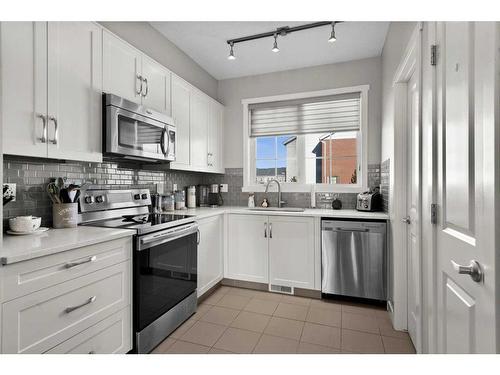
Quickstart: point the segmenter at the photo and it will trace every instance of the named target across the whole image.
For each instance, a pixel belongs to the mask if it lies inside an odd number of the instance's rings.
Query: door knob
[[[455,270],[460,274],[469,274],[473,281],[477,282],[481,282],[483,278],[483,272],[481,267],[479,263],[475,260],[471,260],[470,264],[468,266],[464,266],[457,263],[452,260],[451,261],[452,265]]]
[[[411,224],[411,220],[409,216],[405,217],[402,219],[402,222],[407,224]]]

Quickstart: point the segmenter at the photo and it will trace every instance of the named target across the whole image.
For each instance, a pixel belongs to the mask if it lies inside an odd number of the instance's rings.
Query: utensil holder
[[[53,215],[53,227],[57,229],[66,228],[73,228],[77,227],[78,221],[78,203],[62,203],[60,204],[54,204],[52,209]]]

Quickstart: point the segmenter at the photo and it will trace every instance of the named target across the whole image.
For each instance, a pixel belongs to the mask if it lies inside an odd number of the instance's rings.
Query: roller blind
[[[253,104],[249,106],[250,116],[250,137],[291,134],[300,134],[360,130],[360,93],[352,93],[325,97],[267,103]]]

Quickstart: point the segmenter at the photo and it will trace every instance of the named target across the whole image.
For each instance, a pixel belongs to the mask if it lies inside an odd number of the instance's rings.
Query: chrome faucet
[[[269,193],[268,192],[269,185],[273,182],[274,182],[277,184],[278,190],[278,208],[280,208],[282,207],[282,203],[287,203],[284,201],[282,201],[281,196],[281,187],[279,181],[276,179],[272,179],[268,180],[265,191],[265,194]]]

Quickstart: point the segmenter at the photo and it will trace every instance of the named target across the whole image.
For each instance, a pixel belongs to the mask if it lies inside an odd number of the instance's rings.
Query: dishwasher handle
[[[355,228],[347,228],[335,227],[337,228],[329,227],[326,227],[322,228],[322,231],[327,231],[346,232],[361,232],[366,233],[364,232],[368,232],[371,230],[368,228],[361,228],[363,229]]]

